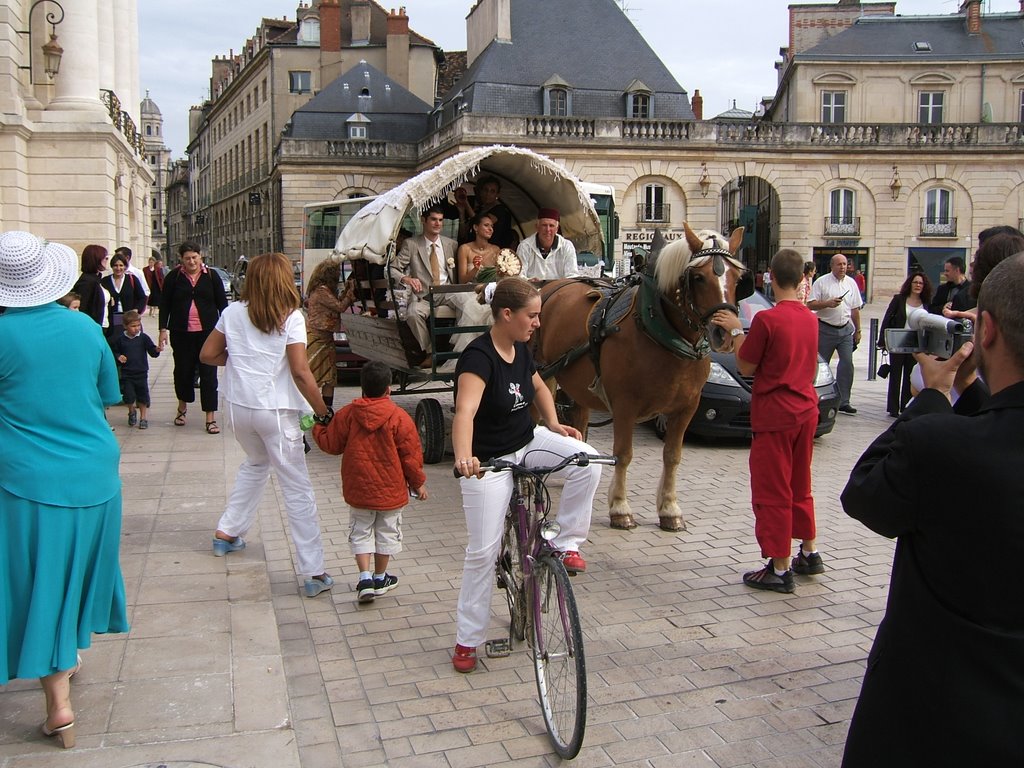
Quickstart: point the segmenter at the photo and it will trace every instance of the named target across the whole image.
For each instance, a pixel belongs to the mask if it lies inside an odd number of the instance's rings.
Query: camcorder
[[[972,339],[970,324],[929,313],[924,307],[911,309],[908,314],[907,323],[910,329],[886,329],[885,334],[886,348],[890,354],[911,354],[917,352],[924,352],[942,359],[948,359],[967,341]]]

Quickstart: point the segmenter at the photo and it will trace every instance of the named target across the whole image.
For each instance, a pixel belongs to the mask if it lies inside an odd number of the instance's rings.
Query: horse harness
[[[620,331],[620,321],[636,309],[635,319],[643,333],[675,356],[682,359],[699,360],[710,355],[711,345],[704,326],[715,312],[724,309],[737,313],[737,307],[724,302],[715,305],[701,316],[696,308],[690,291],[682,283],[676,290],[675,300],[669,304],[669,313],[666,313],[654,276],[642,274],[616,281],[583,278],[563,283],[541,300],[546,301],[564,286],[582,281],[592,286],[587,296],[598,298],[587,317],[587,342],[570,349],[558,359],[540,369],[541,378],[548,379],[556,375],[586,354],[590,355],[595,372],[595,384],[601,380],[600,347],[606,338]],[[720,278],[726,271],[726,259],[732,259],[732,254],[727,249],[715,247],[699,251],[693,258],[713,258],[713,272]],[[680,335],[670,322],[669,314],[677,318],[689,329],[697,334],[696,342],[692,342]]]

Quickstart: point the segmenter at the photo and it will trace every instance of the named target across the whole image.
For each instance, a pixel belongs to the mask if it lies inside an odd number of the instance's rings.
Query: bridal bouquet
[[[495,282],[505,277],[520,275],[522,268],[522,264],[516,253],[506,247],[500,251],[497,259],[497,263],[495,267],[484,267],[477,273],[476,281],[480,283],[486,283]]]

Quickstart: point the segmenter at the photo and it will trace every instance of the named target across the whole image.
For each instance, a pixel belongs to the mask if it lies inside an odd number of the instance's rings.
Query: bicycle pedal
[[[485,650],[488,658],[501,658],[511,656],[511,646],[508,638],[498,638],[500,639],[490,640],[485,643]]]

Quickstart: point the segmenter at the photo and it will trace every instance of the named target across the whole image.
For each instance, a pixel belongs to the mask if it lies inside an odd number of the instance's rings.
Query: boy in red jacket
[[[412,488],[420,499],[428,498],[421,446],[415,425],[411,417],[390,400],[391,371],[383,362],[371,361],[363,367],[360,379],[363,397],[355,400],[340,410],[326,426],[314,425],[313,438],[322,450],[333,455],[345,454],[341,469],[343,495],[350,508],[350,545],[360,572],[356,590],[359,603],[369,602],[398,586],[398,578],[387,572],[388,561],[402,550],[401,516]],[[371,554],[374,567],[371,573]]]

